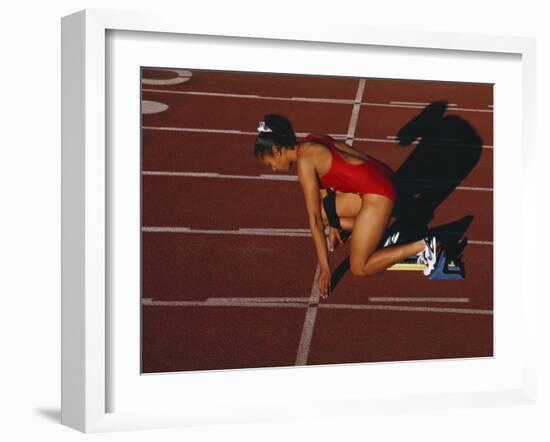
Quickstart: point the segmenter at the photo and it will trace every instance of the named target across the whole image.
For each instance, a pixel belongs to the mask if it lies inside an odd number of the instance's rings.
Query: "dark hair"
[[[286,117],[279,115],[269,114],[264,116],[264,127],[271,130],[271,132],[259,132],[256,139],[255,144],[254,153],[257,158],[259,158],[267,154],[272,156],[272,146],[275,145],[282,147],[294,147],[297,143],[297,141],[292,124]]]

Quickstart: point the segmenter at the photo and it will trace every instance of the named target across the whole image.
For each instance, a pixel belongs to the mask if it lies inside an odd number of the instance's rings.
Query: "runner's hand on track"
[[[329,251],[332,252],[334,251],[338,243],[343,245],[343,242],[340,235],[340,231],[336,228],[330,227],[329,230],[328,240],[329,246]]]
[[[321,269],[318,280],[318,285],[321,299],[327,299],[329,295],[330,291],[331,276],[330,269],[326,270]]]

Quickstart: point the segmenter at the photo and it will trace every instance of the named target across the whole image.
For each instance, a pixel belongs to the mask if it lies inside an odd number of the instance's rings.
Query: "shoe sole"
[[[427,246],[430,248],[430,252],[433,256],[433,260],[430,264],[430,260],[426,260],[426,267],[423,271],[423,274],[428,277],[435,268],[437,261],[437,246],[435,237],[432,237],[429,242],[433,244],[431,244]],[[431,251],[432,247],[431,247],[433,245],[433,252]]]

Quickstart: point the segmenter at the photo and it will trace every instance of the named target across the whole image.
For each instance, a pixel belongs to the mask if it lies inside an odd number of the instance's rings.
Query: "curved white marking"
[[[188,81],[192,76],[192,72],[187,70],[169,69],[171,70],[162,69],[162,71],[174,72],[178,75],[174,78],[166,79],[154,79],[142,78],[142,84],[151,85],[174,85],[183,83]]]
[[[143,100],[142,103],[142,113],[145,114],[152,114],[159,113],[165,111],[169,108],[169,106],[163,103],[158,102],[154,101]]]

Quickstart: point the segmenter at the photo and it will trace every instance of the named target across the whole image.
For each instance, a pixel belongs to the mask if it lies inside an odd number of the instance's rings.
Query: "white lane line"
[[[479,145],[476,144],[460,143],[461,140],[457,139],[449,138],[443,138],[429,137],[429,143],[436,143],[442,147],[446,145],[454,147],[466,147],[479,148]],[[397,142],[400,141],[398,137],[394,135],[388,135],[385,139]],[[411,143],[412,144],[419,144],[425,141],[422,138]],[[368,141],[383,142],[389,142],[375,139],[364,139],[364,140]],[[482,145],[481,148],[493,148],[493,145]],[[362,141],[362,139],[356,139]]]
[[[361,103],[363,96],[366,82],[363,78],[359,82],[354,103],[350,120],[348,127],[346,142],[351,145],[352,145],[354,138],[358,121],[359,114],[361,107]]]
[[[161,171],[143,171],[142,174],[148,176],[186,177],[197,178],[239,179],[250,180],[264,180],[298,182],[298,177],[294,175],[283,175],[263,174],[255,176],[245,175],[224,174],[199,172],[183,172]],[[462,186],[457,186],[456,189],[460,190],[479,191],[492,192],[494,188],[484,187]],[[430,188],[432,187],[437,188],[442,186],[446,183],[443,181],[430,181],[424,180],[423,183],[426,183],[426,187]],[[417,184],[416,180],[410,180],[403,184]]]
[[[299,228],[298,227],[290,229],[288,228],[263,227],[262,227],[242,227],[238,230],[247,232],[248,230],[256,232],[303,232],[305,233],[310,231],[309,229]]]
[[[470,298],[436,297],[369,297],[369,301],[374,302],[438,302],[445,303],[443,302],[458,303],[468,303]]]
[[[205,301],[201,301],[209,304],[214,303],[228,303],[234,305],[242,303],[246,304],[255,303],[264,304],[281,303],[285,304],[292,303],[310,304],[318,302],[319,299],[317,295],[318,289],[314,297],[304,298],[306,297],[231,297],[209,298]],[[471,298],[463,297],[369,297],[369,302],[415,302],[454,303],[469,303]],[[194,303],[199,301],[190,301]]]
[[[355,100],[347,99],[340,99],[318,98],[296,97],[292,97],[289,99],[293,101],[306,102],[326,103],[339,104],[353,104]]]
[[[466,145],[479,146],[476,144],[462,144],[460,143],[461,139],[457,138],[432,137],[429,137],[429,141],[434,142],[445,144],[456,145]],[[389,135],[385,137],[388,139],[394,140],[398,140],[399,137],[394,135]]]
[[[399,142],[396,136],[387,136],[386,139],[370,138],[365,138],[357,137],[353,140],[364,142],[383,143],[394,144]],[[469,144],[462,144],[458,146],[467,147],[478,147],[477,145]],[[483,145],[480,147],[487,149],[493,149],[493,145]],[[423,141],[417,140],[414,141],[409,144],[415,145],[419,144]],[[453,145],[456,146],[458,145]]]
[[[257,135],[257,132],[245,131],[235,130],[213,129],[194,128],[174,127],[160,127],[146,126],[142,126],[143,130],[170,131],[183,132],[211,133],[226,134],[236,134],[253,135]]]
[[[161,176],[178,177],[201,178],[209,178],[232,179],[264,180],[269,179],[261,175],[255,176],[238,175],[228,174],[211,173],[203,172],[183,172],[161,171],[143,171],[142,174],[148,176]],[[286,177],[284,177],[283,181],[287,181]],[[279,180],[281,180],[281,176],[278,176]]]
[[[243,131],[239,130],[219,129],[191,128],[184,127],[162,126],[142,126],[142,130],[165,131],[203,133],[227,134],[242,135],[257,135],[257,131]],[[327,134],[337,139],[346,139],[346,134],[329,133]],[[304,137],[310,133],[304,132],[297,132],[296,135],[298,137]]]
[[[469,309],[438,307],[426,307],[362,304],[347,304],[321,303],[311,308],[312,303],[296,302],[258,302],[236,301],[229,299],[222,299],[210,298],[204,301],[164,301],[151,298],[144,298],[141,305],[148,306],[181,307],[241,307],[264,308],[303,308],[307,307],[306,319],[299,347],[299,350],[296,361],[297,365],[302,365],[307,363],[307,358],[309,351],[309,347],[313,331],[313,327],[318,308],[328,309],[349,310],[373,310],[396,311],[438,313],[448,313],[482,315],[493,315],[493,310],[477,309]]]
[[[310,102],[333,104],[354,104],[357,100],[347,99],[318,98],[298,97],[285,97],[265,96],[253,94],[241,94],[223,93],[192,91],[183,91],[163,89],[142,88],[142,92],[182,95],[208,96],[234,98],[279,101]],[[397,102],[383,103],[359,102],[359,106],[368,106],[401,108],[422,109],[432,103],[415,103]],[[492,113],[493,109],[459,108],[455,104],[449,104],[453,111],[478,112]],[[359,81],[365,81],[363,78]]]
[[[182,172],[160,171],[143,171],[142,174],[148,176],[173,176],[188,177],[211,178],[229,178],[240,177],[237,175],[220,175],[219,173],[191,172]],[[258,176],[254,178],[259,178]],[[255,177],[251,177],[251,179]]]
[[[317,282],[320,272],[320,267],[317,263],[316,271],[314,276],[306,314],[298,348],[295,365],[306,365],[308,358],[317,314],[320,297],[320,293],[318,287]]]
[[[487,192],[493,192],[493,188],[478,187],[462,186],[458,186],[457,185],[456,190],[478,191]]]
[[[260,234],[265,233],[295,233],[310,234],[310,229],[302,228],[273,228],[240,228],[238,232],[248,232]]]
[[[150,233],[179,233],[202,234],[234,235],[268,236],[302,237],[310,237],[311,235],[309,229],[263,229],[265,230],[257,229],[220,230],[197,229],[193,229],[186,227],[143,227],[141,232]]]
[[[188,227],[143,227],[141,232],[164,233],[195,233]],[[229,232],[231,231],[226,231]]]
[[[298,181],[298,177],[294,175],[278,175],[264,174],[252,176],[246,175],[225,174],[204,172],[189,172],[167,171],[143,171],[142,174],[148,176],[184,177],[199,178],[209,178],[232,179],[262,180],[283,181],[291,181],[293,182]]]
[[[272,303],[296,303],[307,304],[311,302],[310,298],[302,297],[234,297],[230,298],[207,298],[212,299],[223,300],[227,302],[231,302],[232,301],[237,303],[240,302],[249,303],[253,302],[258,303],[265,303],[263,302]]]
[[[361,104],[364,106],[382,107],[395,108],[399,108],[420,109],[425,109],[425,106],[395,104],[377,103],[372,103],[366,102]],[[486,109],[464,108],[453,107],[447,110],[456,111],[470,112],[487,113],[493,113],[493,109]]]
[[[237,230],[198,229],[192,229],[188,227],[146,226],[142,228],[142,232],[149,233],[177,233],[200,234],[240,235],[263,236],[276,236],[299,237],[311,237],[310,229],[300,228],[295,228],[281,229],[277,228],[273,229],[267,228],[241,228]],[[468,238],[467,243],[469,245],[493,245],[492,241],[469,240]]]
[[[152,89],[148,88],[146,89],[142,89],[142,92],[163,93],[169,94],[184,95],[206,96],[230,98],[254,99],[261,100],[284,101],[314,102],[319,103],[348,104],[353,104],[355,100],[349,99],[314,98],[302,97],[286,97],[264,96],[253,94],[218,93],[212,92],[188,91],[182,91],[162,89]]]
[[[469,303],[471,298],[463,297],[369,297],[369,302],[422,302],[445,303]],[[312,304],[312,298],[296,297],[232,297],[230,298],[208,298],[223,302],[230,302],[237,303],[241,302],[248,303],[254,302],[259,303],[293,303]],[[317,302],[314,299],[313,302]]]
[[[281,181],[298,181],[298,177],[295,175],[280,175],[266,174],[262,174],[259,176],[263,179]]]
[[[168,301],[154,300],[151,298],[146,298],[142,300],[142,304],[148,306],[180,307],[252,307],[275,308],[287,307],[290,308],[304,308],[304,302],[263,302],[265,303],[255,302],[235,301],[231,300],[210,298],[204,301]]]
[[[299,237],[311,237],[311,233],[309,229],[279,229],[281,230],[263,229],[242,228],[237,231],[239,235],[265,236],[276,236]]]
[[[174,90],[162,89],[142,88],[142,92],[161,93],[176,95],[187,95],[208,96],[221,97],[238,98],[242,98],[249,99],[247,98],[257,99],[262,97],[256,94],[244,94],[224,93],[210,92],[190,91]],[[264,97],[267,99],[277,99],[277,97]]]
[[[390,101],[390,104],[394,104],[411,105],[416,105],[427,106],[431,104],[430,102],[414,102],[394,101]],[[451,103],[447,103],[446,105],[448,106],[455,107],[457,106],[457,104]]]
[[[193,128],[176,127],[146,126],[142,126],[143,130],[161,131],[170,132],[183,132],[206,133],[237,135],[257,135],[257,132],[236,130],[213,129]],[[352,141],[395,144],[399,142],[396,136],[387,136],[386,139],[376,138],[368,138],[354,137]],[[347,140],[347,134],[329,134],[328,135],[336,139]],[[308,133],[296,133],[297,137],[302,137],[308,135]],[[482,145],[482,148],[493,149],[493,145]],[[416,140],[409,144],[415,145],[420,143],[421,141]],[[458,146],[469,147],[467,146],[478,147],[477,146],[466,144],[462,144]]]
[[[377,310],[398,311],[421,312],[444,313],[470,314],[489,315],[493,314],[493,310],[473,309],[445,308],[446,307],[424,307],[404,306],[382,305],[365,305],[343,304],[319,304],[319,308],[343,309],[350,310]]]

